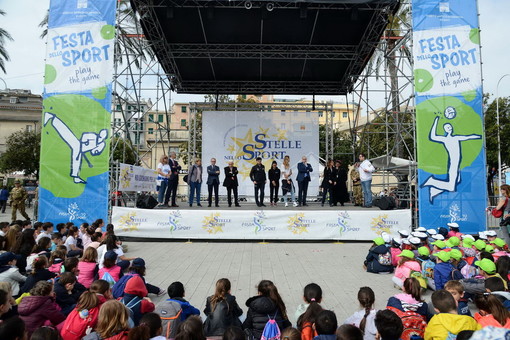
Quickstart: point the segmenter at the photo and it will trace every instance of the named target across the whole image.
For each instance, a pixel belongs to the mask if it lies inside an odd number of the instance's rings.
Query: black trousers
[[[273,185],[271,181],[270,184],[270,202],[278,203],[278,195],[279,186],[278,182],[277,185]]]
[[[171,205],[176,205],[176,198],[178,183],[177,179],[173,180],[169,180],[168,183],[167,190],[166,188],[165,200],[164,204],[168,205],[168,203],[171,197]]]
[[[227,197],[229,208],[232,204],[232,191],[234,195],[234,204],[237,205],[238,205],[238,187],[236,186],[230,186],[232,187],[227,187]]]
[[[219,182],[216,182],[216,181],[211,184],[208,184],[208,204],[211,205],[212,203],[212,197],[213,191],[214,189],[215,201],[215,205],[217,206],[219,202],[218,192],[219,186]]]
[[[302,204],[302,205],[306,204],[307,191],[309,182],[309,181],[304,180],[306,181],[298,181],[298,204]]]
[[[329,204],[332,205],[333,203],[332,194],[333,196],[332,188],[331,186],[327,188],[323,188],[323,194],[321,203],[324,204],[326,199],[326,197],[329,191]]]
[[[259,205],[263,204],[264,196],[265,183],[256,183],[258,184],[254,184],[255,190],[255,199],[257,206],[261,206]],[[259,198],[259,194],[260,192],[260,196]]]

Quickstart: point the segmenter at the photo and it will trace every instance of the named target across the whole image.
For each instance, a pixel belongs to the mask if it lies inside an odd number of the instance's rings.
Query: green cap
[[[441,251],[437,253],[434,255],[442,261],[445,262],[449,262],[450,258],[450,254],[448,252],[444,251]]]
[[[492,253],[494,252],[494,248],[493,246],[489,244],[490,245],[486,245],[485,250],[487,252]]]
[[[382,237],[378,237],[373,240],[373,241],[377,246],[384,245],[385,243],[384,239]]]
[[[476,261],[474,264],[480,268],[482,270],[488,274],[491,275],[496,273],[496,266],[494,262],[489,259],[486,259],[486,258],[479,261]]]
[[[406,250],[408,249],[404,250],[398,255],[396,256],[401,257],[407,257],[413,259],[415,258],[415,254],[410,250]]]
[[[446,245],[451,248],[452,247],[460,246],[459,245],[460,243],[460,239],[458,237],[452,236],[446,241]]]
[[[460,250],[456,249],[452,249],[449,253],[451,258],[455,260],[460,260],[463,256],[462,252]]]
[[[418,252],[420,256],[428,256],[430,255],[430,251],[427,247],[423,246],[419,248],[418,247]]]
[[[506,243],[503,239],[499,238],[495,238],[497,239],[493,240],[493,244],[494,244],[498,247],[503,248],[506,244]]]
[[[441,240],[438,240],[432,243],[432,245],[434,245],[441,249],[444,249],[446,246],[445,242]]]
[[[463,241],[463,247],[467,248],[471,248],[473,244],[475,241],[473,239],[469,238],[464,238]]]
[[[485,249],[486,245],[485,241],[484,241],[480,239],[478,239],[478,240],[474,242],[474,247],[475,245],[476,249],[480,251]]]

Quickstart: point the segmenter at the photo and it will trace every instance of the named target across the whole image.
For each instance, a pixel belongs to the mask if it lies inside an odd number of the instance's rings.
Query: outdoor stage
[[[392,210],[383,211],[377,208],[365,208],[349,206],[341,207],[322,207],[317,203],[312,203],[307,207],[285,207],[281,205],[275,207],[267,206],[262,209],[246,203],[240,208],[229,208],[225,206],[217,208],[195,207],[190,208],[182,203],[180,207],[175,209],[143,209],[120,207],[113,207],[112,222],[116,228],[116,234],[120,236],[143,238],[174,239],[268,240],[372,240],[384,231],[394,236],[402,229],[411,230],[412,214],[410,209]]]

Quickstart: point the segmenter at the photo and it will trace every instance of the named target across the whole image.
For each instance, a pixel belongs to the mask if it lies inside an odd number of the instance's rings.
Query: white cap
[[[475,238],[471,235],[469,234],[465,234],[460,237],[463,239],[463,240],[467,238],[469,238],[473,240],[474,242]]]
[[[438,240],[444,240],[444,236],[440,234],[436,234],[432,236],[433,239]]]
[[[447,223],[447,227],[448,225],[449,227],[458,229],[459,227],[458,223],[453,222],[451,223]]]
[[[409,242],[414,245],[417,245],[421,244],[421,240],[417,237],[411,237],[410,239],[409,237]]]
[[[402,238],[406,238],[409,237],[410,234],[408,230],[399,230],[398,233],[400,234]]]
[[[421,239],[425,239],[429,236],[424,232],[416,232],[415,235],[415,237],[417,237]]]
[[[486,236],[495,237],[497,236],[497,234],[495,230],[488,230],[490,231],[485,231],[485,234]]]
[[[400,243],[401,245],[403,240],[399,237],[394,237],[392,238],[393,242],[394,242],[400,245]]]
[[[485,232],[484,231],[477,233],[479,234],[479,238],[483,240],[487,240],[487,237]]]
[[[426,232],[426,228],[422,227],[419,227],[415,229],[415,231],[420,232]]]
[[[432,235],[436,235],[437,233],[438,232],[434,229],[429,229],[425,231],[427,232],[427,233],[432,236]]]
[[[414,231],[410,233],[411,237],[419,237],[417,236],[421,233],[418,231]]]
[[[382,232],[381,235],[382,238],[384,239],[385,243],[389,244],[391,241],[391,236],[386,232]]]
[[[408,238],[403,238],[402,241],[403,244],[410,245],[410,242]]]

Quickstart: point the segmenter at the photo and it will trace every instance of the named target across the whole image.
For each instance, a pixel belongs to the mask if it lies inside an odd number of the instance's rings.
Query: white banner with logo
[[[157,171],[151,169],[147,169],[142,167],[121,163],[120,166],[119,187],[118,188],[119,191],[156,191],[157,179],[158,175]]]
[[[284,156],[289,155],[292,175],[297,191],[297,163],[301,162],[302,156],[306,156],[313,169],[308,191],[308,197],[317,195],[319,184],[319,127],[317,114],[309,112],[286,112],[204,111],[202,119],[203,141],[202,162],[204,169],[203,182],[207,180],[206,168],[210,163],[211,158],[216,158],[220,171],[220,182],[224,181],[224,168],[230,160],[234,160],[234,165],[238,168],[239,194],[253,196],[254,192],[253,184],[249,176],[251,168],[256,164],[256,158],[261,157],[267,173],[273,160],[277,162],[279,168],[282,169],[282,163]],[[220,185],[220,194],[226,195],[226,189]],[[269,193],[269,182],[266,186],[267,197]]]
[[[372,240],[383,232],[396,236],[399,230],[411,230],[412,219],[410,210],[394,210],[390,211],[370,210],[353,210],[349,211],[331,210],[312,210],[308,211],[286,210],[152,210],[118,207],[113,207],[112,222],[115,226],[115,234],[121,236],[151,238],[202,239],[307,240]]]

